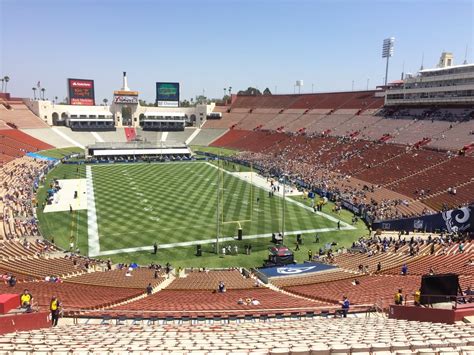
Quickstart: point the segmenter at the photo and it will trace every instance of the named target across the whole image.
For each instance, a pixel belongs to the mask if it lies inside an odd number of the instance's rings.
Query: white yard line
[[[339,221],[341,226],[345,227],[346,230],[353,230],[357,228],[343,221],[323,212],[316,211],[315,214],[319,215],[336,223]],[[218,167],[208,162],[205,163],[216,169],[218,169],[230,175],[238,178],[248,183],[251,183],[243,176],[238,173],[233,173],[226,170],[222,168],[218,168]],[[300,202],[285,196],[285,200],[289,202],[297,205],[300,207],[310,211],[314,213],[314,209]],[[252,181],[252,184],[267,191],[270,191],[270,187],[258,185]]]
[[[161,142],[165,142],[167,138],[168,134],[168,132],[163,132],[161,136],[160,142],[161,140]]]
[[[91,133],[98,142],[105,142],[103,138],[96,132],[91,132]]]
[[[196,136],[198,135],[201,130],[200,128],[197,128],[188,138],[185,142],[186,145],[189,145]]]
[[[167,249],[177,247],[182,247],[196,245],[210,244],[216,242],[216,238],[213,239],[199,240],[184,242],[173,243],[163,244],[159,244],[158,249]],[[103,251],[96,255],[101,256],[110,255],[122,253],[127,253],[143,251],[150,251],[154,249],[152,245],[148,246],[129,248],[119,249]],[[285,232],[285,236],[291,235],[329,232],[339,230],[336,228],[321,228],[319,229],[314,229],[293,231]],[[249,240],[263,238],[268,238],[272,236],[271,232],[264,234],[259,234],[255,235],[243,236],[243,240]],[[221,237],[218,242],[226,242],[235,240],[235,237]],[[346,230],[351,229],[342,226],[340,230]]]
[[[59,130],[58,128],[54,127],[52,127],[52,130],[63,138],[65,139],[74,145],[81,148],[81,149],[85,149],[85,146],[84,146],[73,139],[64,133]]]
[[[94,191],[93,182],[92,169],[90,165],[86,165],[86,182],[88,205],[88,209],[87,213],[88,221],[88,255],[93,257],[99,255],[100,248],[97,219]]]

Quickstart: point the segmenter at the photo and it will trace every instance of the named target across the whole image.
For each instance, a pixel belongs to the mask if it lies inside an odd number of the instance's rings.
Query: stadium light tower
[[[384,39],[383,43],[382,58],[386,58],[386,63],[385,82],[385,86],[387,85],[388,77],[389,59],[392,55],[393,57],[394,48],[394,44],[395,38],[393,37],[389,37],[391,38]]]

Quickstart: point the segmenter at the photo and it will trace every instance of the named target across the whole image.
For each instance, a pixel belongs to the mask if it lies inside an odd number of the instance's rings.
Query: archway
[[[131,126],[132,124],[132,110],[130,106],[123,106],[121,110],[122,118],[122,125],[125,126]]]
[[[59,114],[57,112],[53,112],[52,115],[52,119],[53,125],[59,125]]]

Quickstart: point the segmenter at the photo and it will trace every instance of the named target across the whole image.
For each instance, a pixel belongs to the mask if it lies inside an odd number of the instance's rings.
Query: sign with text
[[[114,103],[119,104],[138,104],[138,96],[121,95],[117,95],[115,96],[114,97]]]
[[[167,83],[161,82],[156,82],[156,102],[159,107],[179,107],[179,102],[180,88],[179,83],[165,82]]]
[[[95,106],[94,84],[95,81],[86,79],[74,79],[68,78],[68,83],[69,105]]]

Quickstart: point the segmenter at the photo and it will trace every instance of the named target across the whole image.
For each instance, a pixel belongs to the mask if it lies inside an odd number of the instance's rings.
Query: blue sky
[[[456,64],[463,63],[467,44],[469,62],[473,62],[474,2],[466,0],[426,0],[422,1],[348,0],[319,1],[279,0],[187,0],[148,1],[136,0],[34,0],[0,0],[0,76],[10,75],[9,91],[15,96],[30,97],[32,87],[40,80],[48,98],[67,96],[66,81],[67,77],[95,79],[96,99],[111,98],[113,90],[121,87],[121,72],[127,70],[130,88],[140,91],[141,98],[154,101],[156,81],[177,81],[181,83],[181,98],[190,98],[203,92],[210,97],[222,97],[224,87],[232,86],[234,91],[252,86],[262,90],[267,87],[278,93],[293,93],[295,80],[305,80],[302,92],[321,91],[338,91],[351,90],[353,80],[355,89],[365,89],[369,78],[370,89],[382,83],[385,72],[385,63],[381,56],[382,40],[392,35],[396,38],[395,53],[391,61],[389,80],[399,79],[404,65],[406,72],[415,72],[420,66],[423,52],[425,67],[435,67],[442,50],[454,52]]]

